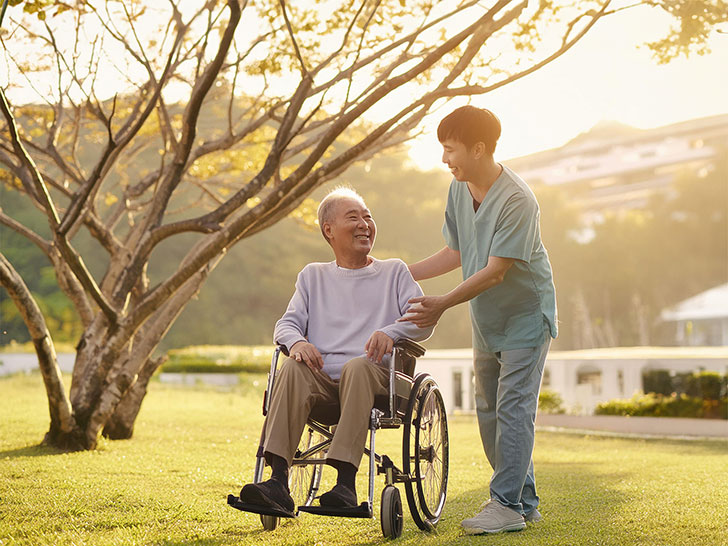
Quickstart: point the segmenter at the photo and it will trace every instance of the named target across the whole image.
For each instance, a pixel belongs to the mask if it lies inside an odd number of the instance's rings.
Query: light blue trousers
[[[525,515],[538,507],[539,499],[536,492],[532,454],[534,445],[535,423],[539,391],[546,357],[551,340],[547,335],[547,340],[542,346],[491,353],[475,350],[474,367],[476,409],[481,437],[487,459],[494,471],[490,483],[490,498]]]

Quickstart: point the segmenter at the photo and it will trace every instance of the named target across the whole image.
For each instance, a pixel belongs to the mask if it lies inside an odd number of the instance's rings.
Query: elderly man
[[[340,401],[341,416],[328,452],[327,463],[338,470],[337,482],[333,489],[320,497],[321,506],[340,507],[356,506],[355,477],[364,449],[370,413],[376,394],[387,394],[389,385],[388,365],[394,343],[404,338],[423,341],[431,334],[433,327],[420,328],[411,323],[396,322],[408,311],[408,300],[423,294],[403,262],[397,259],[379,260],[369,255],[375,241],[376,225],[362,198],[352,190],[340,188],[328,194],[318,208],[320,230],[334,252],[335,260],[328,263],[310,263],[299,273],[294,294],[283,317],[275,324],[274,339],[289,357],[284,362],[277,376],[265,429],[264,454],[266,462],[272,469],[272,477],[265,482],[244,485],[240,494],[240,501],[290,512],[295,508],[288,486],[288,471],[311,408],[318,403]]]

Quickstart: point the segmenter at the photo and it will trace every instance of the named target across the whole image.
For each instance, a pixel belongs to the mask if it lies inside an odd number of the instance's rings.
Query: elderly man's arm
[[[369,358],[380,363],[383,355],[391,352],[394,343],[402,339],[410,339],[416,341],[422,341],[430,337],[434,329],[434,325],[422,328],[410,322],[400,322],[396,321],[374,332],[367,343],[365,349]],[[406,315],[411,305],[408,300],[424,295],[421,288],[413,279],[406,265],[402,261],[401,268],[398,274],[398,304],[400,317]]]
[[[306,336],[308,324],[308,293],[303,270],[297,278],[295,291],[284,314],[275,325],[274,334],[274,343],[283,346],[285,353],[298,361],[303,363],[313,370],[320,370],[323,366],[323,359],[317,348],[307,340]]]

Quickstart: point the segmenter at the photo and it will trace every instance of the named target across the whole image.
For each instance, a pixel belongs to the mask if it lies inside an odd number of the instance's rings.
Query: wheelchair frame
[[[395,344],[389,367],[389,391],[384,402],[376,399],[370,415],[369,434],[369,446],[364,448],[364,456],[369,455],[369,471],[368,498],[357,507],[335,508],[312,505],[318,491],[327,449],[334,437],[329,425],[309,417],[289,472],[289,486],[297,508],[295,513],[283,513],[264,507],[242,503],[238,497],[228,495],[228,504],[242,511],[258,513],[265,530],[274,530],[282,518],[296,517],[300,512],[341,517],[373,518],[374,476],[380,474],[385,474],[385,486],[382,492],[380,519],[382,531],[385,537],[395,538],[401,535],[403,526],[402,503],[396,483],[403,483],[411,515],[416,525],[424,531],[431,531],[440,519],[446,498],[449,461],[449,444],[447,422],[444,403],[438,386],[428,373],[414,374],[416,359],[426,352],[422,346],[410,340],[401,340]],[[402,448],[402,470],[386,455],[380,455],[375,452],[376,429],[394,429],[404,426]],[[284,349],[278,345],[274,351],[263,404],[263,415],[268,414],[280,354]],[[262,482],[265,463],[263,453],[264,423],[256,458],[253,482]],[[408,396],[397,394],[397,383],[404,386]]]

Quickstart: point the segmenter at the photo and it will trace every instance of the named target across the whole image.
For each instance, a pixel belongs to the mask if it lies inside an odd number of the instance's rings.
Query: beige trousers
[[[287,357],[277,374],[265,427],[264,450],[284,458],[290,465],[312,407],[320,403],[340,402],[341,416],[328,452],[328,458],[348,462],[358,467],[363,454],[375,395],[388,393],[389,383],[389,370],[362,357],[349,360],[344,366],[340,381],[335,381],[323,372],[314,372],[305,365]]]

